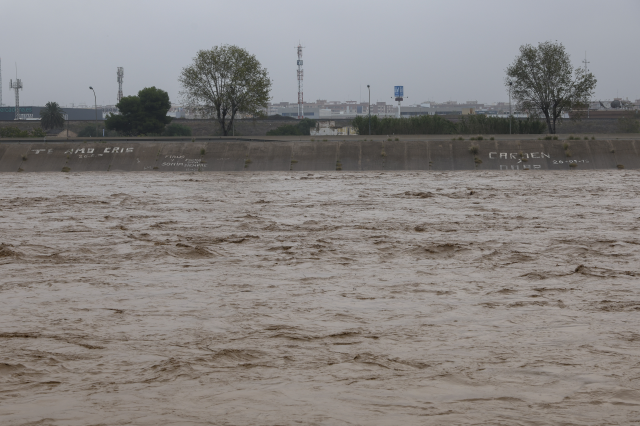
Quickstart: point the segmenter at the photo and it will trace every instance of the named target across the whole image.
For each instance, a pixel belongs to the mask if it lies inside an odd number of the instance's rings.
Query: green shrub
[[[376,135],[401,134],[473,134],[477,135],[488,134],[509,134],[509,118],[492,117],[484,115],[466,115],[461,117],[459,123],[454,123],[440,116],[434,115],[426,115],[403,118],[388,117],[380,118],[371,115],[371,133]],[[542,134],[546,129],[546,125],[543,121],[531,118],[511,120],[512,134]],[[359,135],[365,135],[369,133],[369,116],[358,116],[352,122]]]
[[[29,137],[29,132],[25,130],[25,131],[21,130],[17,127],[13,126],[6,126],[8,127],[4,127],[0,128],[0,137],[5,138],[24,138]]]
[[[479,147],[474,145],[473,145],[469,147],[469,152],[474,155],[477,155],[479,152]]]
[[[96,129],[96,125],[87,125],[81,129],[77,134],[78,137],[97,137]]]
[[[29,136],[32,137],[42,138],[46,137],[46,132],[40,127],[35,127],[37,128],[33,128],[29,133]]]
[[[7,138],[43,138],[46,136],[46,132],[40,127],[36,127],[29,130],[21,130],[17,127],[13,126],[9,126],[0,128],[0,137]]]
[[[192,136],[192,131],[190,127],[175,123],[167,126],[164,131],[162,136]]]
[[[310,129],[316,126],[316,120],[305,118],[301,120],[294,124],[286,124],[274,129],[268,131],[266,136],[295,136],[310,135]]]
[[[371,134],[375,135],[404,134],[456,134],[456,128],[455,124],[439,116],[418,116],[406,118],[400,118],[390,117],[380,118],[375,115],[371,117]],[[368,135],[369,131],[369,116],[358,116],[352,121],[352,125],[360,135]]]

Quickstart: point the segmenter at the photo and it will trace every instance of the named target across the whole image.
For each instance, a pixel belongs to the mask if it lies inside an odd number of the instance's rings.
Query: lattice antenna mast
[[[588,64],[591,62],[587,61],[587,55],[585,50],[585,58],[582,62],[584,63],[585,71],[585,73],[588,73]]]
[[[1,64],[1,57],[0,59],[0,106],[2,106],[3,105],[2,100],[2,81]]]
[[[22,82],[21,80],[17,78],[17,63],[16,66],[16,81],[10,80],[10,88],[15,90],[15,116],[14,120],[20,120],[19,103],[19,90],[23,88]]]
[[[297,52],[298,58],[297,63],[298,69],[297,73],[298,83],[298,119],[304,118],[303,105],[303,68],[302,51],[303,47],[299,44],[297,48]]]
[[[122,86],[124,73],[123,72],[123,67],[118,67],[117,70],[117,80],[119,87],[117,98],[118,103],[119,103],[123,96]]]

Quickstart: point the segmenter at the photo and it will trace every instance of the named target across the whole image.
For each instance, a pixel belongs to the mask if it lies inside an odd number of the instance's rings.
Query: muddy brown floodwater
[[[627,424],[640,421],[640,172],[615,170],[559,172],[287,173],[172,173],[0,174],[0,425],[421,425],[425,424],[576,425]]]

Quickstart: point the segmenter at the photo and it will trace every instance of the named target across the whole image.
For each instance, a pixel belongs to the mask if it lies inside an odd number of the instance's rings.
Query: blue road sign
[[[403,97],[403,86],[394,86],[394,93],[395,97]]]

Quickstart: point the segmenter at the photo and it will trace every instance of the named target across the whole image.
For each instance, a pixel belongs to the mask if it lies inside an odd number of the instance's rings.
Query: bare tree
[[[256,58],[245,50],[236,46],[224,45],[214,47],[210,50],[200,50],[194,59],[193,64],[183,69],[179,80],[184,89],[182,93],[187,105],[206,116],[213,116],[219,122],[223,135],[227,136],[231,130],[237,113],[257,115],[267,106],[271,84],[267,71]]]
[[[508,86],[512,85],[512,94],[521,109],[527,111],[534,116],[542,114],[546,120],[549,134],[556,134],[556,122],[561,121],[563,112],[587,104],[593,93],[597,80],[591,73],[587,73],[585,69],[579,67],[574,69],[562,43],[544,42],[535,47],[530,45],[524,45],[520,47],[520,54],[506,70],[507,76],[504,83]]]

